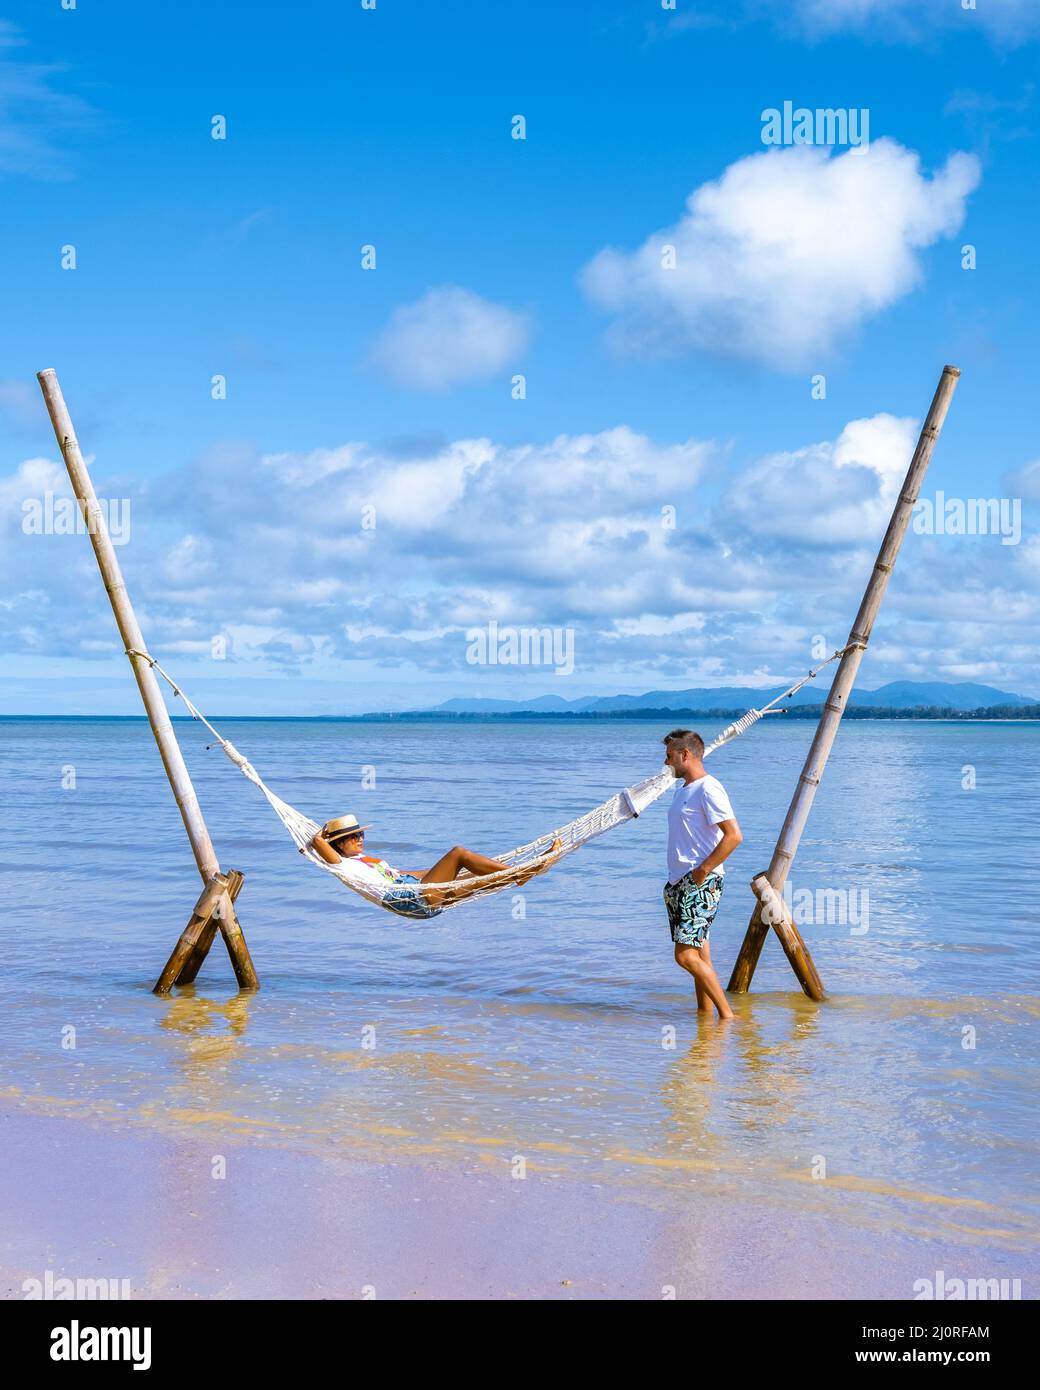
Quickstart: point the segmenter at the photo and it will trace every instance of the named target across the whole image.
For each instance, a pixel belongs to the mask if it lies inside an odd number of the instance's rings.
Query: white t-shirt
[[[669,808],[668,874],[670,883],[675,884],[709,855],[724,836],[718,824],[735,816],[726,791],[716,777],[707,775],[688,784],[679,782]],[[724,874],[724,866],[719,865],[714,872]]]

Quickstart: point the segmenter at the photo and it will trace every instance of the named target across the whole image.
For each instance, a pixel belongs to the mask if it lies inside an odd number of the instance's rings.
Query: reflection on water
[[[160,1001],[148,991],[198,892],[180,828],[144,725],[0,722],[13,792],[21,809],[0,863],[6,902],[0,1021],[4,1094],[15,1102],[182,1131],[187,1128],[368,1157],[432,1155],[439,1161],[506,1164],[518,1153],[544,1172],[636,1187],[650,1199],[688,1189],[748,1195],[880,1224],[1021,1242],[1031,1237],[1037,1029],[1036,870],[1029,845],[1040,732],[1029,726],[971,728],[978,792],[960,793],[964,726],[852,725],[843,732],[798,860],[799,881],[812,888],[851,884],[870,891],[870,931],[811,924],[803,930],[832,997],[819,1007],[797,994],[777,943],[767,942],[753,995],[735,1000],[737,1019],[728,1027],[696,1014],[689,982],[674,967],[658,899],[665,829],[663,807],[593,845],[527,892],[525,917],[515,920],[507,893],[415,928],[358,903],[325,876],[307,871],[250,788],[188,745],[215,840],[247,879],[238,907],[264,987],[258,996],[238,995],[219,940],[196,985]],[[646,771],[656,756],[649,726],[562,726],[257,724],[241,734],[272,782],[294,800],[324,814],[363,806],[357,778],[362,760],[381,770],[364,809],[386,841],[436,851],[454,840],[493,850],[533,834]],[[745,880],[767,857],[811,730],[790,724],[750,736],[718,759],[745,831],[712,942],[724,968],[733,958],[753,902]],[[71,825],[72,844],[56,863],[40,864],[39,847],[59,814]],[[77,791],[61,792],[59,769],[76,764]],[[127,911],[127,874],[134,873],[133,912]]]
[[[76,1049],[83,1059],[70,1070],[68,1056],[18,1053],[7,1061],[18,1099],[62,1100],[87,1113],[145,1122],[174,1132],[185,1126],[377,1159],[390,1153],[450,1156],[453,1162],[507,1162],[520,1152],[539,1168],[664,1190],[696,1180],[699,1189],[736,1196],[753,1193],[806,1209],[854,1194],[892,1225],[885,1195],[908,1205],[900,1220],[915,1229],[999,1232],[1023,1240],[1035,1219],[1028,1196],[1036,1158],[1032,1106],[1036,1064],[1028,1054],[1039,1001],[925,1001],[838,998],[818,1008],[798,994],[738,999],[738,1019],[726,1026],[696,1013],[685,994],[662,1000],[646,1013],[489,1002],[448,995],[376,1001],[334,992],[320,1008],[301,1008],[273,995],[215,998],[196,993],[153,1003],[148,1028],[141,1032],[140,998],[109,998],[105,1026]],[[54,1001],[35,1000],[32,1013],[45,1032],[57,1031],[63,1011]],[[987,1042],[973,1054],[961,1049],[961,1019],[970,1017]],[[675,1048],[661,1045],[668,1026],[679,1034]],[[827,1181],[812,1180],[822,1161]]]

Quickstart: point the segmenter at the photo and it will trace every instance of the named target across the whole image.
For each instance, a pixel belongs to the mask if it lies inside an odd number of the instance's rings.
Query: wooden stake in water
[[[89,534],[126,652],[146,652],[145,642],[125,584],[103,512],[99,504],[54,369],[47,369],[37,374],[54,431]],[[146,712],[204,884],[221,877],[220,867],[158,683],[150,664],[140,656],[129,657]],[[219,921],[240,987],[257,989],[258,981],[237,918],[232,929],[225,916]],[[166,993],[174,981],[163,974],[155,992]]]
[[[848,641],[849,648],[840,661],[794,795],[766,876],[776,893],[782,892],[869,638],[960,374],[956,367],[946,366],[943,370]],[[764,911],[760,893],[728,986],[731,992],[747,992],[770,924],[784,940],[784,929],[792,925],[787,917],[767,922],[778,914]],[[815,999],[823,999],[823,989],[815,970],[800,968],[797,957],[787,952],[805,993]]]

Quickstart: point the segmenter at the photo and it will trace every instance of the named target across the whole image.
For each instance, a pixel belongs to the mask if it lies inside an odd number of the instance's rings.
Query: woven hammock
[[[267,786],[248,759],[220,734],[162,667],[147,653],[129,649],[129,658],[146,660],[184,702],[186,709],[212,733],[223,751],[249,781],[261,791],[300,851],[307,859],[374,904],[405,918],[427,918],[458,904],[514,886],[543,871],[593,839],[639,816],[667,790],[677,785],[674,773],[666,767],[631,787],[625,788],[579,817],[505,853],[493,856],[508,867],[492,874],[476,876],[465,872],[453,881],[428,884],[378,885],[346,858],[336,865],[326,862],[311,845],[319,824],[280,798]],[[778,713],[781,701],[790,698],[825,667],[845,654],[842,648],[762,708],[753,708],[727,727],[705,750],[705,757],[739,736],[768,713]]]

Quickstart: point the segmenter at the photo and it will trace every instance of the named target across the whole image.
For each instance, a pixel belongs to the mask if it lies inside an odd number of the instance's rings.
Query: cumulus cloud
[[[59,497],[71,498],[72,494],[65,468],[49,459],[34,457],[22,462],[14,473],[0,478],[0,516],[5,518],[10,528],[16,524],[20,527],[25,515],[24,504],[27,499],[41,499],[49,492]]]
[[[467,381],[488,377],[513,365],[527,346],[529,331],[528,316],[487,300],[465,288],[449,285],[432,288],[417,302],[397,308],[370,350],[370,362],[382,375],[398,385],[422,391],[442,391]]]
[[[797,450],[772,454],[749,467],[728,499],[729,511],[752,532],[819,545],[841,546],[875,540],[887,522],[916,443],[917,425],[913,419],[881,414],[848,423],[836,440],[819,442]]]
[[[189,689],[199,670],[209,675],[212,638],[227,641],[225,673],[339,675],[357,660],[393,673],[398,707],[415,705],[417,675],[451,678],[450,694],[474,691],[475,672],[466,660],[468,630],[488,624],[573,628],[575,669],[562,694],[633,682],[655,685],[769,682],[805,669],[816,633],[837,648],[848,630],[917,435],[912,420],[878,415],[849,422],[835,437],[757,459],[733,477],[731,463],[712,441],[659,442],[626,427],[508,447],[487,438],[405,444],[378,450],[358,441],[323,450],[262,456],[240,446],[213,449],[193,466],[133,492],[131,535],[119,556],[152,650],[169,657]],[[916,675],[954,678],[968,668],[1006,688],[1040,692],[1032,634],[1040,617],[1040,560],[1035,532],[1028,526],[1017,550],[986,538],[909,536],[869,660],[872,680]],[[37,457],[0,482],[0,515],[7,527],[0,550],[0,651],[46,657],[111,658],[118,640],[85,536],[27,534],[22,525],[26,498],[68,491],[61,464]],[[353,676],[344,686],[344,708],[371,708],[374,699]],[[716,503],[706,501],[725,462],[729,484]],[[528,678],[562,692],[550,672],[524,671]],[[99,496],[112,497],[112,484],[94,469]]]
[[[956,231],[964,219],[966,199],[980,179],[978,160],[958,152],[931,178],[922,174],[918,156],[889,139],[837,154],[817,145],[774,148],[735,162],[721,177],[694,190],[679,221],[652,234],[633,253],[605,248],[582,270],[581,284],[592,301],[616,315],[610,336],[614,346],[629,352],[672,353],[690,349],[757,359],[776,367],[800,368],[817,359],[865,321],[909,293],[922,277],[918,252]],[[675,247],[674,267],[666,264],[662,248]]]
[[[356,443],[308,453],[258,456],[237,446],[210,451],[197,465],[134,493],[132,536],[119,555],[154,648],[203,654],[216,633],[233,638],[228,660],[306,664],[313,654],[434,670],[465,669],[465,629],[487,623],[582,625],[589,664],[599,644],[620,634],[622,653],[645,645],[640,618],[684,614],[716,588],[717,547],[708,539],[695,556],[681,555],[676,531],[666,524],[666,508],[692,519],[694,491],[716,448],[703,441],[659,444],[625,427],[509,448],[486,439],[455,440],[413,457],[399,445],[391,453]],[[0,648],[88,656],[112,651],[111,619],[83,536],[25,535],[20,526],[23,499],[63,485],[59,465],[36,460],[0,484],[8,535],[0,557],[0,592],[16,595],[42,588],[50,595],[46,606],[19,600],[0,615]],[[747,606],[764,595],[741,584],[736,604]],[[225,497],[242,492],[243,506],[228,514]],[[692,618],[678,626],[692,632]]]

